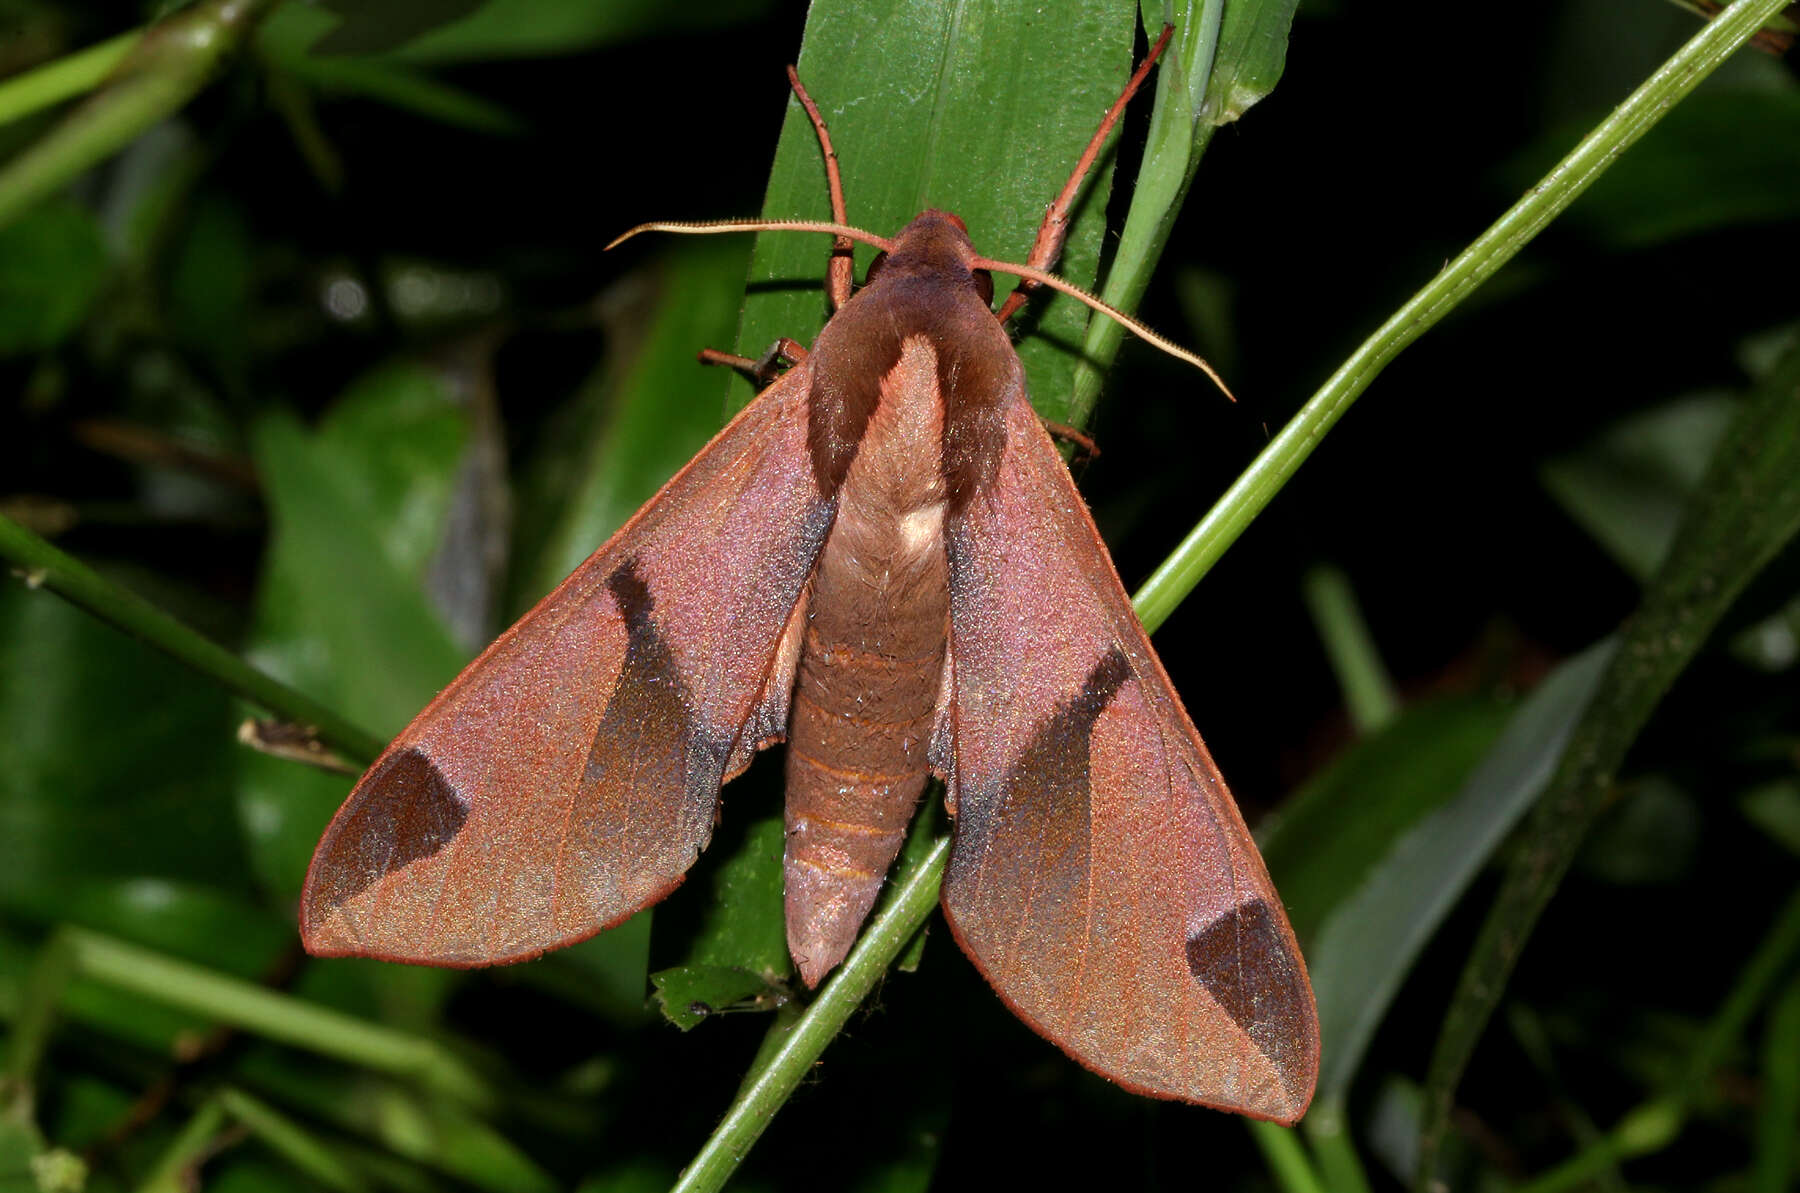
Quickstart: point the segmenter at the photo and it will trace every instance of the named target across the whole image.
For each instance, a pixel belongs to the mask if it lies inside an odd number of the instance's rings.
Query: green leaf
[[[1071,0],[1053,9],[945,7],[925,0],[881,0],[856,4],[816,4],[810,12],[797,70],[821,109],[843,169],[849,221],[880,235],[892,235],[926,207],[955,212],[965,220],[978,250],[991,258],[1020,262],[1027,256],[1045,207],[1058,193],[1106,109],[1128,78],[1135,21],[1131,7],[1107,0]],[[809,343],[828,314],[821,288],[830,241],[813,233],[767,233],[756,240],[737,351],[755,358],[782,336]],[[1036,407],[1049,418],[1064,419],[1087,307],[1061,296],[1031,307],[1019,347]],[[825,172],[814,131],[797,101],[790,100],[763,209],[765,217],[830,218]],[[1059,272],[1077,285],[1091,285],[1097,268],[1111,173],[1109,160],[1095,171],[1079,204]],[[859,275],[874,251],[858,249]]]
[[[1259,829],[1259,843],[1297,934],[1305,942],[1312,941],[1331,912],[1367,884],[1377,880],[1397,842],[1440,806],[1451,803],[1459,787],[1499,734],[1509,715],[1505,705],[1490,697],[1467,697],[1425,703],[1405,709],[1392,723],[1358,741],[1290,797]]]
[[[1215,128],[1232,121],[1273,88],[1283,69],[1288,31],[1296,5],[1295,0],[1240,0],[1226,5],[1219,0],[1190,0],[1184,6],[1156,81],[1156,98],[1144,154],[1131,194],[1131,204],[1100,295],[1128,312],[1136,309],[1162,254]],[[1124,340],[1124,328],[1109,318],[1090,320],[1069,406],[1070,421],[1080,424],[1088,417],[1102,381]],[[1146,28],[1160,24],[1153,6],[1144,6]]]
[[[1284,72],[1289,32],[1299,0],[1250,0],[1226,4],[1216,62],[1206,89],[1205,116],[1217,125],[1232,122],[1271,92]]]
[[[781,817],[767,817],[746,829],[744,843],[716,873],[705,925],[694,938],[688,959],[691,963],[737,966],[771,981],[783,978],[791,971],[784,928],[782,859],[785,842],[784,822]]]
[[[40,205],[18,220],[0,229],[0,356],[45,350],[62,342],[81,324],[106,281],[109,267],[100,231],[93,217],[78,204],[54,200]]]
[[[394,530],[414,520],[414,502],[424,507],[426,520],[441,527],[461,443],[434,457],[435,471],[420,470],[398,504],[378,510],[367,456],[359,460],[323,435],[310,435],[294,420],[276,414],[259,426],[255,451],[268,498],[274,534],[259,601],[253,657],[268,670],[344,710],[355,719],[386,732],[397,731],[467,660],[422,590],[420,559]]]
[[[202,0],[165,14],[144,37],[137,38],[99,91],[74,107],[47,132],[0,167],[0,226],[12,223],[50,195],[186,104],[208,81],[266,10],[268,0]]]
[[[1264,833],[1261,847],[1308,959],[1320,1017],[1323,1048],[1318,1099],[1325,1106],[1344,1099],[1367,1047],[1417,955],[1510,830],[1544,788],[1572,724],[1593,690],[1609,652],[1598,647],[1562,665],[1514,712],[1490,699],[1466,698],[1407,709],[1391,726],[1364,739],[1294,797]]]
[[[241,394],[248,389],[249,335],[254,245],[248,221],[242,209],[218,194],[206,194],[196,203],[176,249],[168,289],[169,315],[177,337],[192,350],[213,362],[230,386]]]
[[[1545,462],[1540,471],[1544,485],[1564,508],[1634,579],[1645,582],[1664,558],[1711,455],[1739,405],[1735,399],[1721,394],[1687,397],[1621,420],[1575,452]],[[1732,652],[1739,660],[1765,671],[1782,671],[1800,659],[1800,598],[1733,635]]]
[[[1576,861],[1584,875],[1619,886],[1630,886],[1675,882],[1692,867],[1703,827],[1703,815],[1694,796],[1665,774],[1650,774],[1625,785],[1595,827]]]
[[[1739,800],[1744,815],[1770,839],[1800,857],[1800,781],[1780,779],[1759,786],[1745,793]]]

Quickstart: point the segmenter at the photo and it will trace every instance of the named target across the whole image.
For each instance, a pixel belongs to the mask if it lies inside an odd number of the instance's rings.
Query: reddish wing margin
[[[1292,932],[1237,808],[1146,639],[1069,473],[1021,394],[1007,405],[1006,442],[998,476],[949,521],[953,680],[949,765],[956,834],[942,895],[956,939],[1016,1013],[1086,1066],[1133,1090],[1291,1123],[1305,1112],[1317,1077],[1318,1033],[1313,998]]]
[[[806,442],[810,368],[794,368],[753,402],[621,530],[475,661],[401,733],[356,786],[322,838],[301,897],[301,931],[309,952],[463,967],[521,960],[589,936],[665,896],[679,881],[711,834],[721,784],[785,728],[797,637],[785,631],[804,613],[804,587],[835,510],[815,481]]]

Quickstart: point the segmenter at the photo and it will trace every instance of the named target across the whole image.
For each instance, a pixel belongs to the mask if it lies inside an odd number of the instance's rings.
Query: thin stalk
[[[897,883],[887,903],[863,934],[852,952],[736,1099],[715,1131],[679,1178],[674,1193],[708,1193],[720,1189],[829,1044],[907,944],[936,904],[949,846],[948,838],[940,838],[915,868]]]
[[[1800,956],[1800,892],[1790,897],[1691,1049],[1683,1066],[1660,1094],[1634,1107],[1598,1139],[1520,1188],[1514,1193],[1556,1193],[1586,1184],[1623,1161],[1661,1151],[1676,1141],[1692,1107],[1712,1085],[1713,1074],[1735,1053],[1754,1017],[1780,993],[1778,986]],[[1771,1040],[1776,1036],[1780,1009],[1769,1018]],[[1783,1158],[1780,1179],[1785,1182],[1787,1171]],[[1763,1130],[1758,1140],[1770,1137]]]
[[[1322,1096],[1314,1101],[1300,1127],[1310,1147],[1325,1187],[1336,1193],[1370,1193],[1370,1185],[1355,1145],[1341,1098]]]
[[[315,728],[320,739],[365,766],[379,754],[385,742],[347,721],[332,710],[248,665],[239,657],[175,620],[145,599],[113,583],[12,520],[0,515],[0,557],[13,561],[30,585],[44,587],[284,719]]]
[[[146,30],[136,29],[44,64],[0,82],[0,125],[57,105],[99,87],[137,45]]]
[[[1145,584],[1137,602],[1146,624],[1160,624],[1290,479],[1323,438],[1388,363],[1510,260],[1681,99],[1784,6],[1784,0],[1737,0],[1664,63],[1533,188],[1361,344],[1270,443]]]
[[[1646,586],[1643,602],[1619,632],[1619,645],[1561,753],[1555,771],[1524,828],[1443,1019],[1425,1083],[1418,1178],[1422,1185],[1432,1181],[1458,1083],[1522,953],[1595,820],[1609,806],[1618,769],[1669,688],[1703,647],[1740,592],[1800,532],[1800,349],[1799,341],[1788,349],[1750,393],[1713,454],[1664,561]],[[1725,1037],[1748,1012],[1736,1001],[1728,1005],[1696,1063],[1711,1067]]]
[[[184,1193],[196,1187],[195,1169],[212,1152],[215,1138],[227,1124],[227,1116],[216,1098],[207,1098],[187,1121],[156,1162],[144,1182],[138,1186],[139,1193]]]
[[[82,929],[61,929],[83,976],[202,1017],[249,1031],[269,1040],[300,1047],[368,1069],[414,1080],[427,1088],[478,1109],[492,1109],[500,1100],[487,1081],[458,1057],[434,1041],[370,1023],[258,985],[168,957],[160,953]]]
[[[1246,1120],[1247,1127],[1278,1187],[1286,1193],[1326,1193],[1327,1188],[1314,1168],[1298,1135],[1293,1129],[1264,1121]]]
[[[1344,697],[1351,722],[1359,734],[1368,734],[1387,724],[1399,712],[1400,702],[1345,573],[1339,568],[1320,564],[1308,570],[1302,581],[1302,594]]]
[[[346,1193],[360,1193],[371,1186],[363,1176],[302,1126],[266,1103],[235,1087],[224,1087],[217,1094],[218,1105],[273,1151],[280,1155],[301,1172],[324,1187]]]
[[[74,971],[74,957],[66,942],[54,937],[40,949],[24,983],[19,1004],[9,1032],[4,1069],[0,1071],[0,1091],[5,1095],[0,1104],[0,1115],[16,1112],[23,1103],[28,1111],[20,1117],[27,1119],[37,1069],[47,1048],[61,1000]]]
[[[1790,1181],[1800,1133],[1800,977],[1790,982],[1769,1015],[1762,1050],[1764,1090],[1756,1121],[1752,1193],[1781,1193],[1792,1188]]]
[[[129,143],[150,126],[181,108],[206,84],[227,56],[240,44],[273,0],[201,0],[153,25],[132,44],[104,86],[0,170],[0,227],[9,223],[38,202]]]

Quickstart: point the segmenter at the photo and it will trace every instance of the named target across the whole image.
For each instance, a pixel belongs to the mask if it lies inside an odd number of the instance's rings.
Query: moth
[[[397,737],[356,786],[322,837],[301,898],[301,933],[310,952],[456,967],[521,961],[611,927],[670,893],[709,841],[723,786],[763,747],[786,740],[786,919],[790,953],[809,988],[842,960],[874,902],[930,775],[942,778],[955,829],[941,903],[955,940],[1020,1018],[1081,1063],[1131,1090],[1291,1123],[1306,1110],[1316,1079],[1319,1032],[1297,942],[1242,818],[1145,635],[1069,471],[1031,405],[1005,322],[1033,283],[1074,290],[1050,274],[1079,182],[1168,36],[1166,31],[1096,133],[1022,267],[981,258],[957,216],[926,210],[890,240],[850,228],[825,122],[789,70],[825,150],[835,220],[643,226],[681,232],[794,227],[838,236],[827,290],[836,311],[809,351],[786,345],[789,366],[611,539],[478,658]],[[854,294],[847,251],[853,237],[883,250]],[[1025,278],[998,314],[991,308],[993,269]]]

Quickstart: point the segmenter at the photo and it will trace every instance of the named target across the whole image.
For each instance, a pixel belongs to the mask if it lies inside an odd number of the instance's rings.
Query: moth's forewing
[[[711,836],[720,786],[785,727],[794,661],[789,631],[834,506],[817,484],[807,447],[807,368],[793,369],[741,413],[621,530],[475,661],[400,734],[354,789],[321,840],[302,895],[300,928],[310,952],[463,967],[521,960],[589,936],[667,895]]]
[[[1305,1112],[1317,1077],[1318,1029],[1312,996],[1296,941],[1241,816],[1145,637],[1079,493],[1035,414],[1020,394],[1005,411],[1005,440],[994,481],[949,519],[953,677],[951,746],[955,839],[943,890],[943,906],[959,943],[1021,1018],[1087,1066],[1130,1089],[1290,1123]]]

